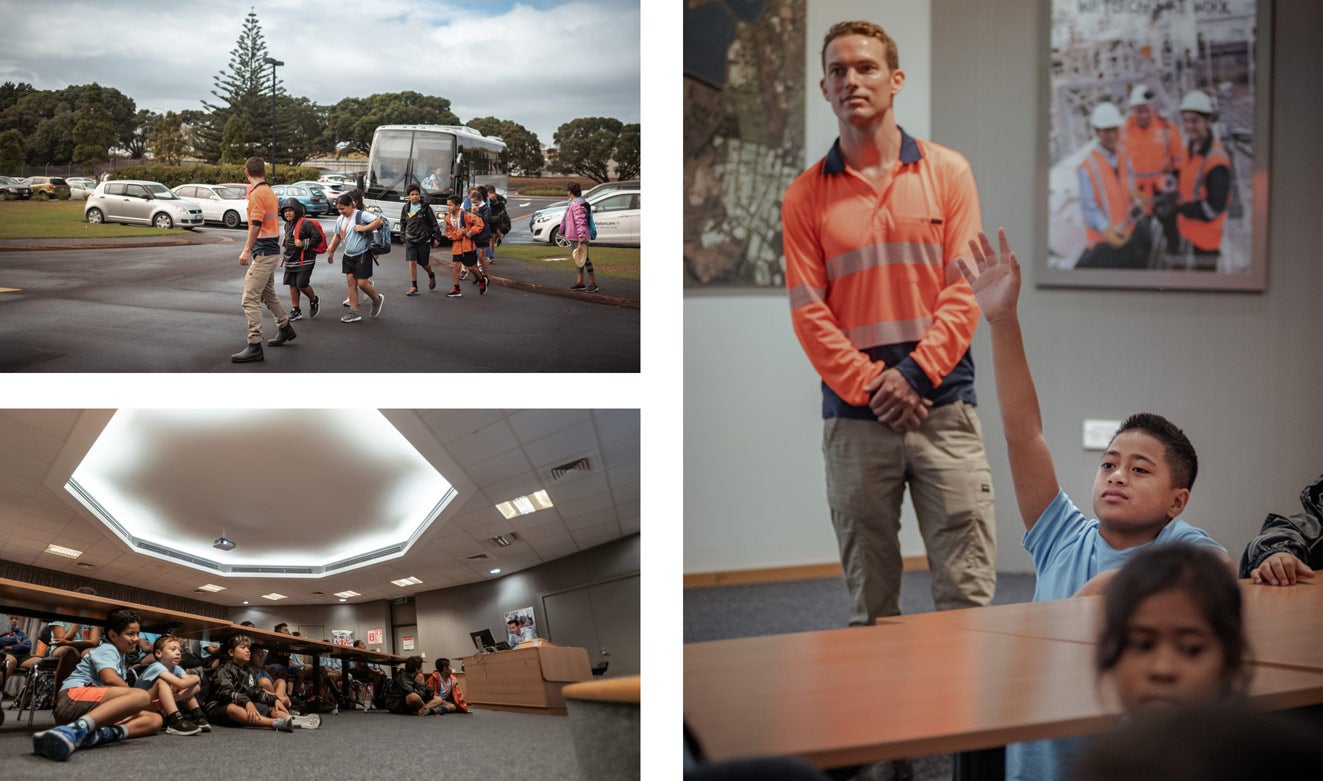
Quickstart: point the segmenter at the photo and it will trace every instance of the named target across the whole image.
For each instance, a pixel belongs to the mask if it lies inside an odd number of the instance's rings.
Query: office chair
[[[591,670],[593,677],[601,677],[606,671],[609,665],[609,661],[604,661],[599,664],[592,667]]]

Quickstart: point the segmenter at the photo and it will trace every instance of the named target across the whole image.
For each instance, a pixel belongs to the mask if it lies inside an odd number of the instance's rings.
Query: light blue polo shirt
[[[81,658],[75,668],[64,681],[61,691],[84,686],[105,686],[98,674],[103,669],[113,669],[121,679],[126,679],[127,671],[124,662],[124,656],[112,643],[104,642],[90,650]]]
[[[1033,602],[1069,598],[1089,580],[1101,572],[1120,568],[1134,555],[1151,546],[1181,542],[1226,553],[1226,549],[1204,532],[1179,519],[1169,522],[1152,542],[1122,550],[1115,549],[1100,536],[1100,521],[1087,518],[1061,490],[1035,524],[1023,537],[1022,544],[1032,557],[1037,578]],[[1038,781],[1064,777],[1069,764],[1078,757],[1087,737],[1071,737],[1060,739],[1010,744],[1006,748],[1006,776],[1008,780]]]
[[[155,684],[161,673],[168,671],[179,678],[183,678],[187,673],[182,666],[177,666],[169,670],[161,661],[156,661],[151,664],[139,677],[135,683],[135,687],[146,690],[150,690]]]

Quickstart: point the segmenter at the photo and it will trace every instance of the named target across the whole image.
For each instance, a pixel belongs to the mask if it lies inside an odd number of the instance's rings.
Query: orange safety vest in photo
[[[1180,169],[1179,194],[1182,202],[1203,201],[1207,196],[1205,180],[1209,172],[1220,166],[1230,170],[1230,160],[1219,140],[1212,139],[1206,158],[1195,151]],[[1226,208],[1211,221],[1194,220],[1182,214],[1176,215],[1179,234],[1200,250],[1208,252],[1219,251],[1226,215]],[[1226,204],[1229,209],[1233,193],[1229,191]]]
[[[1141,128],[1133,116],[1128,117],[1123,127],[1123,147],[1128,158],[1135,185],[1151,197],[1163,182],[1169,169],[1176,171],[1184,161],[1184,152],[1179,134],[1169,120],[1156,114],[1147,128]]]
[[[1131,180],[1128,163],[1124,152],[1118,148],[1117,155],[1117,166],[1113,168],[1100,148],[1095,148],[1079,167],[1087,171],[1092,186],[1094,200],[1107,215],[1111,225],[1119,228],[1125,224],[1129,216]],[[1091,248],[1104,239],[1101,233],[1086,225],[1087,248]]]

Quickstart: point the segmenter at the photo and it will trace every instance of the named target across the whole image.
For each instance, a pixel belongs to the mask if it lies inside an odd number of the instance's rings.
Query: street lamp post
[[[274,182],[276,163],[276,74],[275,70],[277,66],[283,66],[285,63],[267,55],[264,59],[264,63],[271,65],[272,75],[272,123],[271,164],[270,177]]]

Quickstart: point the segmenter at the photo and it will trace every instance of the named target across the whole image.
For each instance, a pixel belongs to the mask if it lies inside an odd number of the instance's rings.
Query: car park
[[[70,188],[66,180],[60,177],[36,176],[27,177],[26,183],[32,190],[33,196],[40,199],[54,199],[67,200],[70,196]]]
[[[33,194],[31,188],[27,185],[25,181],[12,177],[4,176],[0,176],[0,198],[7,200],[17,199],[22,200],[27,200],[31,199]]]
[[[319,194],[315,193],[307,187],[294,185],[272,185],[271,188],[278,200],[283,202],[286,198],[293,197],[303,204],[306,213],[310,216],[316,216],[328,213],[330,206],[326,199],[325,193],[319,190]]]
[[[220,185],[200,184],[185,184],[174,188],[173,192],[185,201],[193,203],[200,207],[205,221],[222,223],[226,228],[239,228],[245,224],[248,204],[245,190]]]
[[[95,189],[97,183],[94,179],[87,177],[68,177],[66,180],[70,188],[70,199],[81,200],[86,199],[91,192]]]
[[[640,191],[636,189],[630,190],[606,189],[587,199],[592,206],[594,222],[597,228],[597,236],[593,243],[604,244],[640,245]],[[537,210],[530,222],[530,231],[535,242],[552,242],[566,247],[570,244],[560,233],[560,227],[568,202],[558,207],[554,206]]]
[[[620,189],[641,190],[641,180],[627,180],[625,181],[609,181],[600,183],[582,193],[583,197],[591,202],[593,197],[603,192]],[[570,201],[562,200],[545,205],[543,209],[563,209]]]
[[[314,181],[297,181],[290,186],[302,187],[306,188],[315,195],[319,194],[326,201],[326,211],[330,212],[334,211],[335,199],[344,191],[333,188],[329,185]]]
[[[190,228],[203,226],[204,222],[201,208],[193,203],[182,199],[162,183],[138,180],[104,181],[90,194],[84,208],[85,219],[91,224],[112,223],[142,224],[167,229],[177,227]]]

